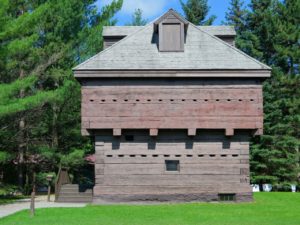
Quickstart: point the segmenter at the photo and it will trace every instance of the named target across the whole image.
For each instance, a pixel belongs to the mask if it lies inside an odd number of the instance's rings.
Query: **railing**
[[[67,168],[64,168],[60,167],[58,173],[55,184],[55,201],[57,201],[59,196],[59,195],[62,185],[66,184],[70,184],[71,182],[68,172]]]

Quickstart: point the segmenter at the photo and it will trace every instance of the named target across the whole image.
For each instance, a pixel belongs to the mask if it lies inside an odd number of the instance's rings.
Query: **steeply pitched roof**
[[[154,27],[152,22],[144,27],[136,31],[125,38],[74,68],[74,70],[270,70],[270,67],[252,58],[236,48],[226,43],[205,31],[202,27],[196,27],[191,23],[187,31],[184,52],[159,52],[157,46],[157,38],[153,31]]]

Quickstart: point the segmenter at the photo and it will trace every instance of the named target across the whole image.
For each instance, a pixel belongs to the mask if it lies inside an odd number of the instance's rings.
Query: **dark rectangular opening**
[[[128,141],[134,141],[134,136],[132,135],[125,135],[125,140]]]
[[[236,194],[230,193],[228,194],[219,194],[219,201],[235,201],[236,199]]]
[[[166,170],[167,171],[179,171],[179,160],[165,160]]]

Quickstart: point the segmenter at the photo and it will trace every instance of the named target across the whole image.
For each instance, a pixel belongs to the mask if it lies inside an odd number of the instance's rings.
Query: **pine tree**
[[[133,20],[129,23],[125,25],[129,26],[143,26],[147,24],[147,20],[145,19],[143,19],[143,12],[142,10],[138,8],[138,10],[137,8],[133,14],[132,19]]]
[[[299,39],[300,35],[299,22],[299,1],[289,0],[284,1],[272,0],[252,0],[249,11],[244,12],[245,26],[239,26],[241,20],[235,20],[237,24],[237,46],[250,55],[272,66],[272,77],[264,82],[264,111],[265,115],[264,126],[264,135],[259,137],[254,138],[251,147],[251,180],[255,183],[296,183],[299,170],[299,154],[300,138],[299,134],[300,126],[300,113],[299,88],[300,84],[299,73]],[[227,18],[228,22],[235,25],[232,18],[241,18],[237,7],[231,7]],[[237,1],[233,1],[237,6]]]
[[[229,9],[228,10],[225,15],[226,23],[224,24],[234,26],[236,30],[240,34],[243,32],[241,31],[245,31],[246,22],[246,18],[247,12],[244,6],[244,1],[240,0],[231,0]]]
[[[16,1],[0,0],[0,81],[7,84],[1,84],[0,99],[6,100],[0,106],[1,117],[0,138],[0,150],[13,153],[15,149],[19,149],[15,156],[19,166],[23,165],[27,158],[38,155],[47,159],[47,167],[43,164],[38,165],[40,170],[55,170],[63,154],[67,154],[80,148],[84,152],[91,149],[88,139],[80,137],[80,87],[73,77],[71,68],[103,48],[101,34],[103,25],[114,24],[113,15],[122,7],[122,0],[115,0],[110,4],[102,8],[100,12],[96,7],[95,0],[78,1],[74,0],[24,1]],[[19,134],[18,143],[15,140],[14,132]],[[19,175],[21,180],[25,170],[20,170]]]
[[[187,0],[187,2],[185,3],[181,0],[180,1],[180,3],[185,15],[186,19],[192,23],[196,25],[212,25],[212,24],[216,18],[217,17],[213,15],[208,18],[207,17],[210,8],[207,3],[207,0]]]

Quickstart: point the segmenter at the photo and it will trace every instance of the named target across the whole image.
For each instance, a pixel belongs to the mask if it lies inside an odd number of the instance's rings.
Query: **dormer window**
[[[158,47],[159,51],[164,52],[180,52],[184,51],[184,47],[185,35],[188,26],[188,22],[181,18],[176,12],[171,9],[170,11],[154,23],[154,30],[158,35]]]

